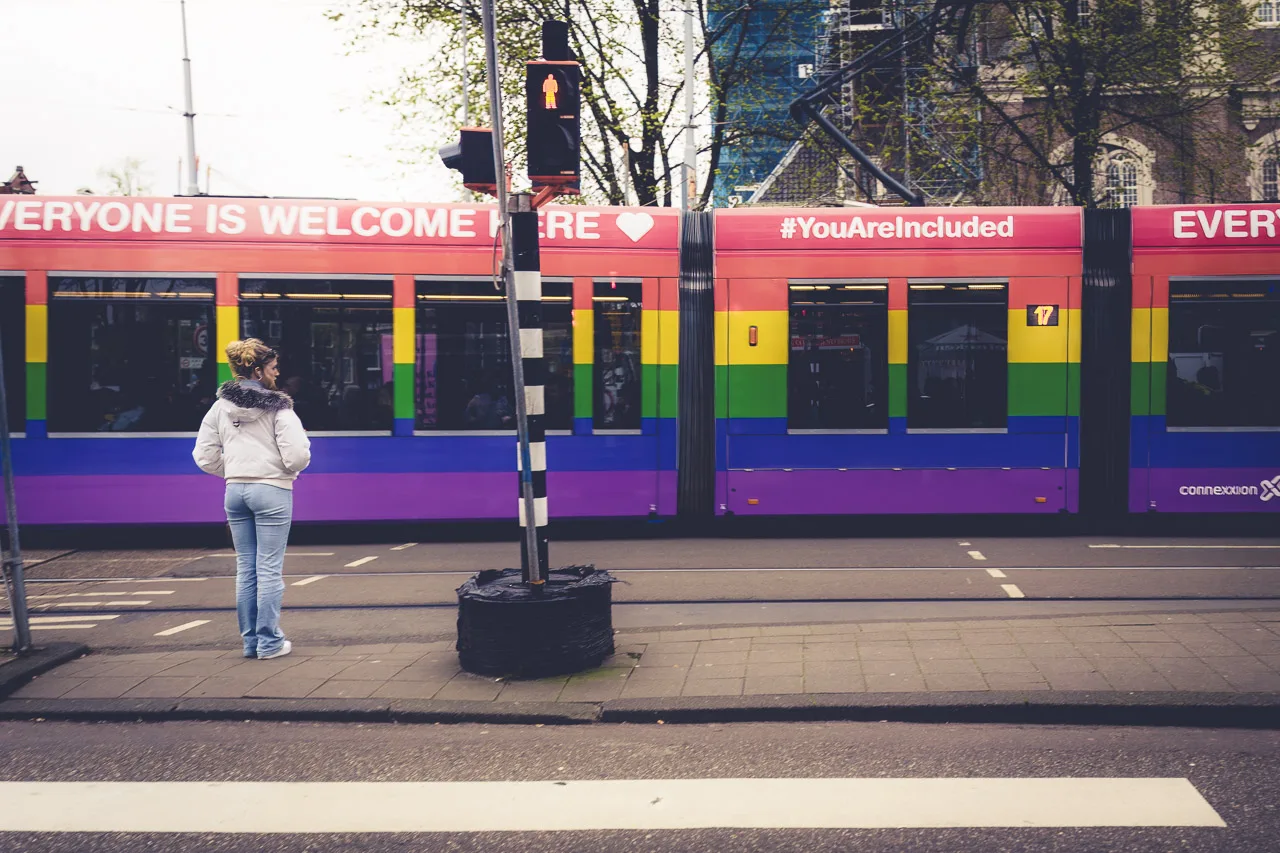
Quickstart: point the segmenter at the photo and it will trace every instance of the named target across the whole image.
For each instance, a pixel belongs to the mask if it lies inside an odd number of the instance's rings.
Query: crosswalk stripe
[[[184,631],[207,624],[212,620],[194,620],[157,633],[154,636],[160,637],[171,636]]]
[[[708,828],[1181,827],[1226,827],[1224,821],[1186,778],[861,778],[853,779],[718,779],[498,782],[379,782],[301,783],[272,782],[0,782],[0,832],[351,833],[697,829]]]

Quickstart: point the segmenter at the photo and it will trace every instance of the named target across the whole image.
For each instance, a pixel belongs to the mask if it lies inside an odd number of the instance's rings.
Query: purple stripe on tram
[[[516,504],[511,495],[516,473],[303,474],[295,488],[294,522],[454,520],[515,520]],[[222,506],[223,483],[205,475],[71,475],[16,478],[19,518],[24,525],[105,524],[225,523]],[[549,508],[551,518],[645,517],[655,505],[673,514],[675,502],[675,472],[638,471],[552,472],[548,474]]]
[[[1230,513],[1280,513],[1280,458],[1271,467],[1217,468],[1132,468],[1130,475],[1130,511],[1136,513],[1157,512]]]
[[[1077,471],[1061,468],[1048,470],[1034,469],[962,469],[958,470],[914,469],[901,470],[865,469],[858,470],[730,471],[728,475],[728,510],[738,514],[770,515],[941,514],[1014,513],[1053,513],[1072,508],[1068,496],[1076,491]]]

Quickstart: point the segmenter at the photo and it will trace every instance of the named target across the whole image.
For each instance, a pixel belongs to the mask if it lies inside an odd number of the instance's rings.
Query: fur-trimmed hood
[[[244,421],[257,420],[264,412],[277,412],[294,408],[292,398],[283,392],[236,380],[232,380],[220,385],[216,396],[226,404],[233,419]]]

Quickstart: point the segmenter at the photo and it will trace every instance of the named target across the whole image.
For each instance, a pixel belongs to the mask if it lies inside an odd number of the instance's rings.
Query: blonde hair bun
[[[251,338],[229,342],[225,349],[229,364],[235,374],[246,377],[252,375],[253,371],[275,356],[274,350],[259,339]]]

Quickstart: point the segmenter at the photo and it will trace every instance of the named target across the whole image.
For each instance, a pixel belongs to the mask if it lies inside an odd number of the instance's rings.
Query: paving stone
[[[638,668],[632,671],[628,679],[633,682],[640,681],[683,681],[690,671],[690,667],[670,667],[666,668]]]
[[[1020,659],[1026,658],[1026,653],[1020,645],[1013,644],[981,645],[968,644],[967,647],[972,658],[976,659],[980,658],[987,659],[1013,658]]]
[[[938,641],[960,641],[960,635],[958,631],[954,630],[921,629],[919,630],[908,630],[907,635],[908,641],[915,642]]]
[[[234,678],[210,677],[204,679],[184,694],[185,697],[196,698],[241,698],[266,679],[265,675],[259,678],[248,676]]]
[[[910,643],[916,659],[920,660],[931,659],[965,659],[971,657],[969,650],[964,644],[957,641],[922,641]]]
[[[686,681],[679,695],[688,697],[705,696],[739,696],[743,694],[744,678],[723,678],[721,679],[702,679]]]
[[[937,691],[985,691],[990,689],[985,680],[980,674],[972,673],[968,674],[960,673],[944,673],[940,674],[926,674],[924,678],[927,689]]]
[[[170,653],[168,652],[152,652],[148,653],[134,653],[116,654],[102,657],[108,659],[116,661],[120,663],[135,663],[149,661],[157,661],[166,659]],[[229,654],[235,654],[234,651]]]
[[[805,645],[810,637],[806,635],[776,635],[772,636],[763,636],[751,639],[751,649],[765,649],[786,648]]]
[[[692,679],[725,678],[741,678],[746,676],[748,667],[746,663],[736,664],[710,664],[698,665],[696,657],[694,665],[689,668],[687,678]]]
[[[1095,663],[1091,659],[1081,658],[1057,658],[1033,661],[1039,671],[1047,676],[1074,673],[1091,673],[1096,671]]]
[[[1218,657],[1232,657],[1248,655],[1250,652],[1238,644],[1225,639],[1220,639],[1216,641],[1199,641],[1180,638],[1179,642],[1190,650],[1199,658]]]
[[[746,678],[743,685],[742,695],[793,694],[805,693],[803,676],[770,676],[768,677]]]
[[[382,682],[390,680],[409,667],[409,662],[394,663],[390,662],[375,663],[367,662],[358,662],[341,671],[337,677],[343,680],[361,680]]]
[[[691,666],[696,667],[707,665],[720,665],[743,664],[748,663],[749,651],[700,652],[693,657]]]
[[[664,642],[699,641],[713,639],[709,629],[686,629],[682,630],[664,630],[659,632],[659,641]]]
[[[1006,630],[960,630],[959,634],[960,640],[969,647],[993,645],[1011,645],[1015,643],[1012,633]]]
[[[839,635],[843,634],[852,635],[858,634],[861,630],[859,625],[855,623],[836,623],[834,624],[816,625],[811,627],[811,638],[815,639],[819,635]]]
[[[1118,643],[1119,639],[1112,629],[1108,627],[1062,627],[1061,632],[1067,641],[1080,645],[1085,644],[1113,644]]]
[[[629,669],[633,668],[637,665],[641,655],[614,654],[614,655],[604,657],[597,666],[601,669]]]
[[[859,662],[829,662],[821,661],[817,662],[805,661],[803,670],[806,677],[852,678],[860,678],[862,674],[862,669]]]
[[[234,668],[247,665],[254,666],[273,663],[269,661],[222,660],[210,658],[185,661],[164,669],[164,674],[171,676],[200,676],[205,677],[219,675]]]
[[[1101,673],[1115,690],[1124,691],[1164,691],[1173,690],[1172,686],[1164,676],[1153,671],[1143,672],[1134,671],[1126,672],[1109,671]]]
[[[855,644],[862,641],[861,635],[850,633],[842,633],[834,634],[811,635],[805,639],[806,648],[814,648],[836,643]]]
[[[299,678],[314,678],[329,679],[349,668],[351,664],[345,661],[314,660],[314,659],[297,664],[289,670],[291,676]]]
[[[1172,638],[1162,628],[1153,626],[1134,626],[1130,627],[1116,626],[1111,629],[1120,640],[1127,642],[1172,642]]]
[[[1142,642],[1130,642],[1130,646],[1139,656],[1147,658],[1160,657],[1193,657],[1193,653],[1180,643]]]
[[[600,702],[609,701],[619,698],[626,682],[626,678],[620,677],[615,678],[611,681],[602,679],[582,679],[578,676],[573,676],[568,681],[559,695],[558,702]]]
[[[1234,656],[1232,657],[1212,657],[1203,659],[1204,663],[1214,671],[1223,675],[1231,675],[1266,674],[1272,671],[1272,667],[1268,666],[1266,661],[1254,656]]]
[[[809,693],[859,693],[866,692],[866,682],[862,676],[841,677],[826,675],[806,675],[804,679],[804,692]]]
[[[1048,682],[1044,677],[1034,673],[986,673],[984,678],[990,690],[1010,691],[1029,690],[1046,690],[1050,689]]]
[[[71,690],[84,684],[88,679],[80,677],[43,676],[36,678],[14,692],[11,697],[17,699],[48,699],[59,698]]]
[[[910,644],[906,641],[898,643],[864,643],[859,645],[858,654],[860,660],[864,661],[913,660],[915,656]]]
[[[695,641],[684,641],[682,642],[659,642],[648,645],[645,651],[646,654],[693,654],[699,651],[700,643]]]
[[[811,633],[811,627],[804,625],[778,625],[774,626],[762,626],[762,637],[799,635],[807,635]]]
[[[506,684],[498,695],[497,701],[556,701],[568,681],[568,676],[559,678],[527,681],[513,681]]]
[[[61,698],[70,699],[114,699],[119,698],[145,679],[141,677],[97,677],[95,678],[86,678],[83,683],[75,686],[63,693]]]
[[[375,685],[371,698],[407,699],[430,699],[436,695],[446,682],[442,681],[433,682],[405,681],[390,681],[380,685]]]
[[[1280,654],[1275,655],[1260,655],[1256,658],[1274,670],[1280,670]]]
[[[933,660],[921,660],[917,662],[921,672],[926,675],[959,674],[970,674],[975,675],[979,674],[979,669],[973,660],[968,658],[957,658],[953,659],[946,658]]]
[[[622,699],[641,698],[664,698],[680,696],[684,681],[642,681],[638,682],[629,678],[620,695]]]
[[[861,670],[864,676],[873,675],[895,675],[909,674],[920,675],[921,671],[915,661],[902,660],[898,661],[861,661]]]
[[[647,653],[639,660],[639,668],[666,668],[675,666],[684,667],[689,667],[692,663],[694,657],[693,653],[685,654],[653,654]]]
[[[974,662],[982,674],[995,673],[1035,673],[1039,671],[1033,662],[1024,658],[975,658]]]
[[[804,664],[798,661],[796,662],[764,663],[749,663],[746,667],[745,678],[752,679],[767,677],[788,676],[798,677],[804,675]]]
[[[411,682],[446,682],[450,680],[460,672],[460,667],[456,661],[451,664],[442,662],[413,664],[398,671],[391,680]]]
[[[859,661],[859,646],[855,643],[826,643],[805,647],[802,658],[806,661]]]
[[[652,643],[660,642],[661,638],[659,632],[649,632],[645,633],[621,633],[615,634],[615,644],[622,643],[646,645]]]
[[[1074,644],[1078,650],[1085,658],[1137,658],[1137,653],[1128,644],[1117,642],[1078,642]]]
[[[722,628],[713,628],[710,632],[712,640],[721,639],[751,638],[761,636],[761,630],[759,627],[750,626],[746,627]]]
[[[381,682],[366,681],[342,680],[333,679],[324,682],[309,694],[307,698],[369,698],[377,688],[381,686]]]
[[[1135,656],[1131,658],[1094,658],[1090,659],[1096,671],[1105,673],[1116,672],[1153,672],[1154,670],[1146,659]]]
[[[868,674],[864,676],[868,692],[872,693],[887,692],[921,692],[926,690],[927,686],[923,675],[913,673],[909,674],[888,675],[878,674]]]
[[[1073,643],[1022,643],[1021,645],[1027,657],[1033,660],[1081,657],[1081,653]]]
[[[1055,627],[1043,627],[1031,629],[1012,629],[1011,633],[1015,641],[1024,646],[1030,646],[1036,644],[1059,644],[1071,642],[1061,630]]]
[[[1238,674],[1228,674],[1223,677],[1237,690],[1241,692],[1280,692],[1280,674],[1272,673],[1268,674],[1258,673],[1242,673]],[[67,693],[68,698],[72,695]]]
[[[905,642],[905,633],[910,627],[908,623],[902,622],[885,621],[883,622],[863,623],[863,632],[900,632]]]
[[[261,661],[254,659],[240,659],[230,666],[213,674],[224,678],[247,677],[259,677],[263,680],[268,677],[278,675],[310,662],[313,659],[298,658],[290,655],[283,658]],[[170,676],[199,673],[193,672],[185,672],[178,667],[164,671],[163,675]],[[191,664],[183,664],[184,667]]]
[[[907,635],[905,630],[893,631],[889,631],[873,629],[867,629],[860,634],[859,642],[866,644],[893,643],[907,643]]]
[[[440,649],[442,645],[447,648],[447,643],[434,642],[436,643],[400,643],[395,646],[394,653],[398,655],[404,653],[415,652],[423,654]]]
[[[1207,662],[1198,658],[1146,658],[1147,662],[1151,665],[1154,670],[1167,675],[1172,672],[1187,674],[1197,673],[1206,674],[1214,672]]]
[[[348,654],[375,655],[392,653],[397,644],[391,643],[389,644],[375,644],[349,645],[342,647],[342,654]]]
[[[1055,690],[1086,691],[1110,691],[1113,687],[1106,677],[1100,673],[1088,672],[1053,672],[1045,674],[1050,687]]]
[[[1175,690],[1214,692],[1231,692],[1236,689],[1222,676],[1214,672],[1202,673],[1192,673],[1175,672],[1171,673],[1162,673]]]
[[[226,652],[226,650],[189,650],[185,651],[171,652],[165,655],[166,659],[173,659],[181,661],[186,661],[204,659],[216,659],[222,657]]]
[[[75,660],[57,667],[55,671],[60,677],[95,677],[106,674],[120,665],[109,658],[99,658],[88,657]]]
[[[748,652],[751,646],[751,638],[735,638],[733,639],[717,639],[702,641],[695,650],[697,654],[732,652]]]
[[[177,666],[181,663],[172,661],[167,662],[152,661],[121,664],[98,671],[97,676],[129,677],[138,677],[145,678],[161,674],[169,669]]]
[[[463,673],[457,676],[438,691],[434,698],[485,701],[492,701],[499,695],[505,685],[501,682],[480,678]]]
[[[198,676],[179,677],[159,676],[155,676],[145,679],[139,684],[123,694],[123,698],[155,698],[182,697],[190,690],[202,682],[205,678]]]
[[[256,698],[304,698],[325,683],[325,679],[307,678],[291,678],[287,673],[273,676],[244,692],[245,696]]]
[[[770,649],[762,649],[754,648],[749,652],[748,665],[760,663],[785,663],[792,662],[799,663],[804,660],[804,649],[798,646],[784,648]]]

